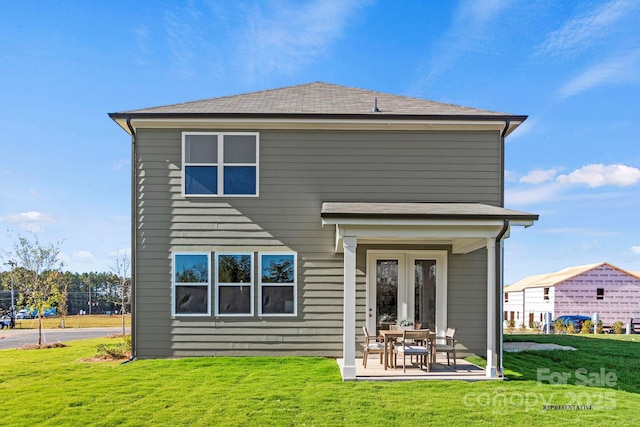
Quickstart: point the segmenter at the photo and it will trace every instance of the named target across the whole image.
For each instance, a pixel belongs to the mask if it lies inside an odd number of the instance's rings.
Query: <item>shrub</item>
[[[121,359],[129,357],[131,349],[131,336],[126,334],[123,338],[123,341],[115,344],[101,344],[96,347],[97,356],[102,358],[117,359]]]
[[[541,322],[537,321],[533,321],[535,322],[531,322],[530,327],[531,329],[538,330],[541,328]]]
[[[601,320],[600,319],[597,323],[596,329],[596,333],[598,334],[602,334],[603,330],[603,324]]]
[[[575,334],[576,332],[574,323],[570,322],[566,325],[566,333],[569,334]]]
[[[514,332],[515,326],[515,320],[507,320],[506,325],[507,323],[507,331],[510,335],[511,334]]]
[[[565,333],[566,331],[566,326],[562,320],[557,320],[553,322],[553,326],[555,333]]]
[[[612,326],[613,332],[616,334],[622,334],[624,331],[624,323],[621,321],[616,321]]]
[[[587,320],[582,323],[581,332],[582,333],[586,334],[591,333],[591,328],[593,327],[593,323],[591,320]]]

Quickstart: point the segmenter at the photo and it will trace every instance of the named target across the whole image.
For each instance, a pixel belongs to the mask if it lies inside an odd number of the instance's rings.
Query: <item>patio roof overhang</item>
[[[322,204],[321,215],[323,225],[336,225],[336,252],[344,252],[344,310],[342,375],[344,380],[356,378],[355,353],[356,267],[356,249],[358,245],[370,243],[389,243],[400,244],[421,243],[450,245],[452,253],[463,254],[483,248],[487,248],[487,360],[486,377],[495,378],[500,375],[502,363],[501,334],[502,303],[501,256],[502,241],[507,237],[511,226],[515,225],[529,227],[538,219],[538,215],[484,204],[470,203],[402,203],[326,202]]]
[[[343,241],[345,237],[357,237],[359,244],[369,244],[395,242],[411,243],[415,242],[450,245],[454,254],[465,254],[486,246],[486,239],[494,237],[503,229],[505,220],[509,220],[511,226],[530,226],[538,219],[538,215],[484,204],[472,203],[378,203],[356,202],[323,202],[321,211],[322,225],[336,225],[336,238],[335,249],[338,253],[343,251]]]

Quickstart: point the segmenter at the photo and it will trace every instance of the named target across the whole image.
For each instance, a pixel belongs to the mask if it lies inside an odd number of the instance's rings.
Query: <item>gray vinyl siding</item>
[[[456,328],[456,339],[460,348],[459,354],[465,354],[472,353],[486,358],[487,338],[487,249],[483,248],[464,255],[449,255],[448,294],[448,326]]]
[[[499,205],[502,174],[499,132],[302,132],[239,130],[260,132],[259,197],[184,198],[181,193],[181,130],[151,130],[139,129],[136,140],[137,239],[136,256],[136,348],[138,357],[171,357],[209,355],[298,355],[342,356],[343,284],[343,254],[335,254],[335,228],[321,226],[320,209],[322,201],[375,201],[474,202]],[[254,315],[250,317],[171,317],[171,253],[192,251],[220,252],[237,251],[246,252],[297,251],[297,317],[258,317],[258,285],[254,283]],[[487,266],[476,253],[450,257],[449,286],[449,321],[451,326],[459,326],[459,335],[465,339],[465,347],[480,352],[486,347],[486,332],[481,325],[486,324],[486,284],[482,282]],[[365,249],[359,246],[357,276],[357,326],[364,324],[366,270]],[[212,304],[216,304],[215,288],[212,284]],[[484,294],[485,300],[469,297]],[[254,265],[257,274],[257,255]]]

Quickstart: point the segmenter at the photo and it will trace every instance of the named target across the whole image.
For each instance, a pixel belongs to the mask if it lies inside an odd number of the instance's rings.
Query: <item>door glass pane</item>
[[[376,284],[377,288],[376,295],[376,309],[377,329],[389,329],[389,325],[395,324],[397,319],[398,293],[398,260],[376,260]]]
[[[436,288],[436,260],[415,260],[415,324],[421,324],[423,329],[428,329],[435,332]]]

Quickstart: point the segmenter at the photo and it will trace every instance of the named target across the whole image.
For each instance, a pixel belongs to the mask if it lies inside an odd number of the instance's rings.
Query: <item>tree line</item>
[[[120,314],[122,309],[121,286],[119,277],[111,271],[80,273],[66,271],[61,273],[60,281],[57,287],[61,295],[60,301],[51,305],[60,315],[95,314]],[[0,315],[9,312],[11,305],[11,271],[2,271],[0,275]],[[14,296],[16,307],[20,308],[25,307],[24,303],[25,299],[23,287],[17,278],[25,275],[17,267],[14,276]],[[130,314],[130,278],[127,277],[124,311]]]
[[[123,318],[123,335],[125,322],[124,316],[130,309],[131,290],[129,273],[130,261],[126,254],[117,253],[115,260],[109,272],[72,273],[68,271],[62,272],[64,264],[59,257],[59,246],[52,244],[42,245],[36,236],[33,240],[20,236],[14,245],[14,249],[1,257],[5,267],[10,266],[9,270],[0,273],[0,314],[6,313],[10,316],[15,316],[15,310],[23,306],[38,315],[39,343],[41,344],[42,316],[47,309],[55,308],[58,315],[63,316],[76,314],[120,313]],[[12,292],[15,306],[11,308],[12,300]]]

